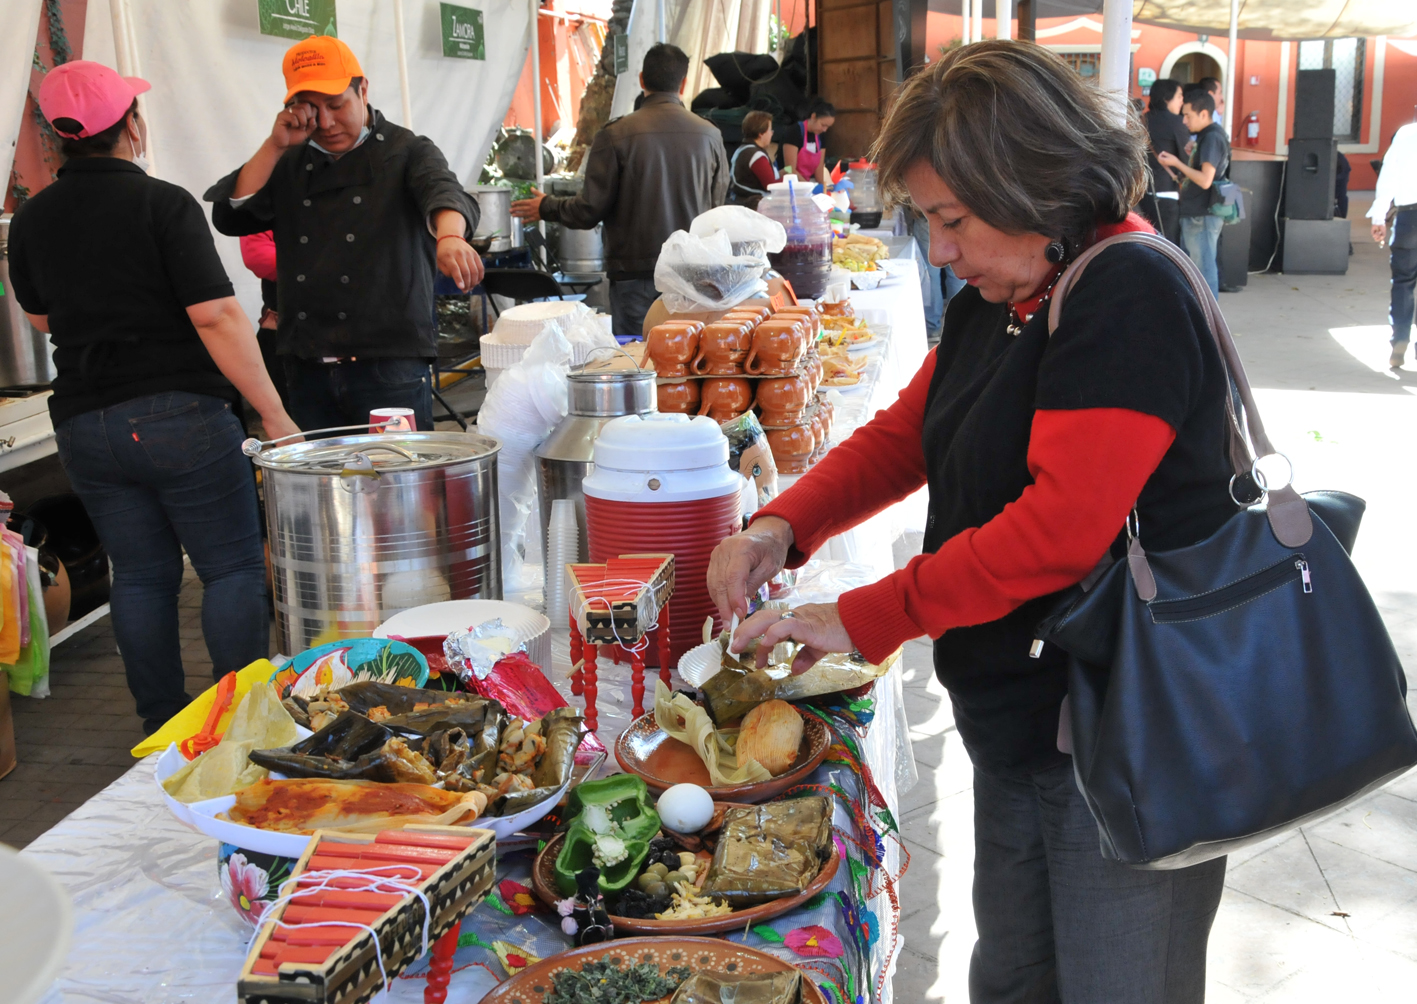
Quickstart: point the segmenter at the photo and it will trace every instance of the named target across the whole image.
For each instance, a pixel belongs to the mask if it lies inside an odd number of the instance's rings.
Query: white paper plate
[[[683,654],[680,659],[677,667],[680,675],[689,685],[696,688],[700,687],[721,670],[721,652],[718,642],[714,640],[694,647]]]
[[[544,615],[521,604],[496,600],[451,600],[412,608],[396,614],[378,626],[372,634],[377,638],[401,637],[410,638],[442,636],[499,618],[512,631],[516,645],[525,645],[531,661],[546,671],[551,666],[550,621]]]

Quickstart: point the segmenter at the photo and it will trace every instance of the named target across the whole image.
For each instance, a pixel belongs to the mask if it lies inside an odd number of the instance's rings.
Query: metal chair
[[[480,287],[488,294],[503,297],[521,303],[540,299],[563,298],[563,290],[554,277],[544,272],[532,269],[502,268],[488,268],[485,273]]]

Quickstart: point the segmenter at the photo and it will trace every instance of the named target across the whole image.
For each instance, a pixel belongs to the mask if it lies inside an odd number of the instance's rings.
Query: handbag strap
[[[1253,474],[1256,454],[1261,457],[1276,453],[1264,427],[1244,366],[1220,307],[1200,271],[1184,252],[1169,241],[1154,234],[1127,232],[1099,241],[1087,249],[1064,271],[1055,284],[1048,316],[1048,329],[1050,337],[1059,324],[1065,299],[1089,262],[1109,247],[1124,243],[1142,244],[1163,254],[1182,272],[1201,306],[1227,378],[1227,386],[1233,386],[1243,409],[1243,427],[1230,392],[1225,395],[1228,451],[1235,478]],[[1278,489],[1265,489],[1268,519],[1277,540],[1289,547],[1303,546],[1312,536],[1312,521],[1307,504],[1290,483]]]

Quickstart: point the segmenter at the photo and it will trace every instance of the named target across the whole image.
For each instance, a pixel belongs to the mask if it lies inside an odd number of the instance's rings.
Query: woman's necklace
[[[1025,324],[1050,300],[1053,289],[1064,270],[1059,266],[1041,293],[1019,304],[1009,300],[1009,322],[1005,331],[1012,337],[1017,337],[1021,332]],[[1025,308],[1022,312],[1019,307]]]

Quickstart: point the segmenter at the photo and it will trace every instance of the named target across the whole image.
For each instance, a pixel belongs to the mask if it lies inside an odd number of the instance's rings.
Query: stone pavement
[[[1299,488],[1342,488],[1364,497],[1369,504],[1354,556],[1387,621],[1409,675],[1417,668],[1417,534],[1412,530],[1417,481],[1409,444],[1417,426],[1417,363],[1396,374],[1387,371],[1387,256],[1372,243],[1363,218],[1370,200],[1355,197],[1352,211],[1354,253],[1347,276],[1254,275],[1243,292],[1221,296],[1272,439],[1294,462]],[[1392,1002],[1417,1000],[1417,779],[1414,772],[1336,816],[1230,857],[1225,893],[1210,943],[1207,1002],[1214,1004],[1237,1002]],[[968,961],[975,937],[971,907],[972,801],[970,764],[954,729],[947,697],[933,675],[928,644],[911,642],[905,656],[907,707],[921,780],[901,801],[901,827],[913,860],[901,893],[905,945],[894,986],[898,1002],[966,1002]],[[898,563],[907,560],[919,540],[898,543]],[[1417,695],[1409,694],[1409,705],[1417,713]]]

